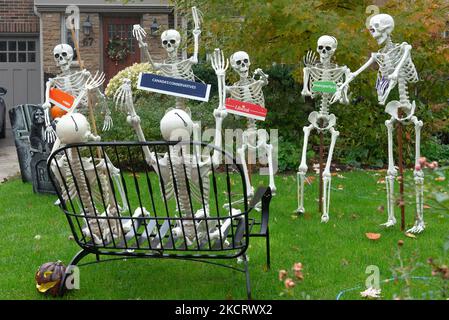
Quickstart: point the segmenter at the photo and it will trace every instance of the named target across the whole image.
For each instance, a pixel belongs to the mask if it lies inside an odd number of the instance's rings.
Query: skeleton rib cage
[[[195,76],[192,70],[192,63],[190,59],[180,60],[177,59],[173,61],[167,60],[163,63],[159,65],[160,69],[159,69],[163,76],[191,81],[195,81]]]
[[[126,142],[128,143],[90,143],[64,146],[49,158],[49,167],[55,175],[51,177],[53,183],[57,188],[61,206],[67,217],[75,239],[80,246],[91,251],[123,253],[132,255],[131,250],[153,256],[181,256],[206,252],[215,257],[236,257],[244,253],[247,247],[249,229],[247,200],[242,203],[239,208],[230,204],[243,194],[246,198],[246,187],[242,169],[230,155],[223,152],[223,157],[227,159],[227,163],[217,167],[211,162],[209,175],[201,177],[199,165],[193,165],[188,171],[185,163],[190,163],[191,159],[182,159],[182,152],[175,159],[170,157],[175,153],[169,151],[175,144],[166,142],[156,143]],[[155,170],[150,170],[146,162],[142,147],[147,146],[156,154],[163,152],[170,156],[160,159],[156,157]],[[125,204],[121,203],[118,187],[111,172],[113,167],[118,167],[117,173],[125,191]],[[193,189],[188,177],[196,173],[200,177],[197,187],[200,196],[193,196]],[[98,147],[102,153],[109,155],[93,166],[92,159]],[[166,184],[161,169],[168,169],[173,178],[170,185]],[[203,187],[208,184],[202,179],[207,179],[211,187],[209,200]],[[208,214],[199,216],[191,213],[202,211]],[[160,161],[169,161],[169,166],[162,166]],[[230,225],[224,231],[221,227],[225,224]],[[187,202],[190,208],[184,207]],[[227,204],[229,209],[222,208]]]
[[[257,80],[249,78],[244,81],[239,81],[235,83],[231,86],[226,86],[226,91],[230,94],[231,98],[240,101],[253,103],[261,106],[265,108],[265,101],[263,92],[262,87],[263,89],[264,84],[261,80]]]
[[[399,71],[398,82],[394,81],[388,80],[388,76],[393,73],[400,62],[405,53],[404,50],[407,43],[403,43],[401,44],[392,44],[394,47],[388,50],[383,49],[375,54],[375,60],[379,67],[376,83],[376,87],[378,92],[378,99],[380,103],[385,103],[391,91],[399,81],[399,92],[401,103],[409,104],[409,101],[407,83],[416,83],[419,79],[415,66],[410,55],[406,59],[402,67]]]

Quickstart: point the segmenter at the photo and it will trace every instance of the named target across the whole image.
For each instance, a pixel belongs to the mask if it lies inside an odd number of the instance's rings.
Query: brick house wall
[[[34,0],[0,0],[0,33],[39,33],[39,21],[38,17],[34,14]]]
[[[63,13],[55,12],[41,12],[42,22],[42,32],[44,36],[42,37],[43,59],[43,68],[44,74],[51,75],[59,73],[59,70],[54,61],[53,56],[53,49],[57,44],[61,43],[62,35],[62,26],[61,24]],[[102,28],[101,14],[91,12],[85,13],[81,12],[80,17],[81,24],[85,21],[88,15],[92,26],[92,33],[91,35],[94,40],[90,46],[84,48],[80,42],[80,49],[85,68],[92,71],[101,69],[103,57]],[[148,32],[155,17],[158,24],[164,29],[168,28],[169,20],[169,15],[165,14],[155,14],[150,13],[142,15],[142,25]],[[165,51],[163,50],[159,36],[155,37],[148,36],[147,40],[149,44],[150,52],[156,61],[165,58]],[[83,40],[82,30],[80,30],[80,41]]]

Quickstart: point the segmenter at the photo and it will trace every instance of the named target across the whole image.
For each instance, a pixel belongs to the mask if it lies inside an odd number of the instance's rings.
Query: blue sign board
[[[211,86],[203,83],[168,77],[147,73],[140,73],[138,83],[138,89],[185,98],[200,101],[208,101],[210,93]]]

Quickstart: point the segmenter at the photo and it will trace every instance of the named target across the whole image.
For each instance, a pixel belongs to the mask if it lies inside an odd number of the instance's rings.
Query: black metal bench
[[[248,299],[251,295],[247,253],[250,237],[266,237],[267,267],[270,263],[268,218],[271,193],[269,188],[260,188],[248,204],[246,196],[246,186],[242,168],[230,154],[204,143],[162,142],[100,142],[68,145],[59,149],[49,158],[48,165],[52,173],[51,180],[57,190],[61,208],[65,214],[76,242],[82,249],[73,258],[69,266],[77,265],[88,254],[96,255],[96,262],[108,261],[118,257],[149,258],[169,258],[205,262],[230,268],[245,273]],[[243,261],[243,267],[220,263],[225,259],[237,259]],[[238,207],[230,205],[243,195],[245,200]],[[262,212],[255,212],[254,207],[261,200]],[[188,150],[196,150],[198,145],[203,153],[199,155]],[[212,161],[214,155],[222,157],[220,163]],[[61,286],[61,294],[65,289],[65,278]],[[100,256],[110,256],[101,260]]]

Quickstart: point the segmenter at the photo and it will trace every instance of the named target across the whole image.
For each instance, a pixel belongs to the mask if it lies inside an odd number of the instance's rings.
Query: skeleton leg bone
[[[387,193],[387,205],[388,219],[386,223],[382,224],[382,226],[389,227],[396,225],[396,219],[394,215],[394,186],[395,178],[397,175],[397,171],[394,165],[393,152],[393,132],[395,120],[393,117],[391,119],[386,121],[385,124],[387,126],[388,136],[388,166],[387,175],[385,180]]]
[[[297,174],[297,179],[298,195],[297,193],[298,201],[298,207],[296,211],[298,213],[305,213],[304,204],[304,186],[305,176],[307,172],[308,168],[306,163],[306,159],[308,140],[311,132],[314,127],[312,124],[303,128],[304,134],[304,138],[303,147],[300,166],[299,166]]]
[[[415,165],[414,176],[416,196],[416,214],[415,223],[413,227],[406,232],[413,233],[421,233],[425,228],[423,213],[423,203],[424,201],[423,196],[423,192],[424,174],[422,170],[418,170],[419,166],[420,150],[420,141],[421,129],[423,125],[422,121],[418,120],[416,116],[412,116],[411,120],[415,126],[415,138],[416,142],[415,145]]]
[[[329,150],[327,162],[323,174],[323,213],[321,218],[321,222],[327,223],[329,219],[330,192],[331,184],[331,180],[330,167],[332,160],[333,153],[337,138],[341,134],[332,127],[329,130],[331,134],[331,144]]]

